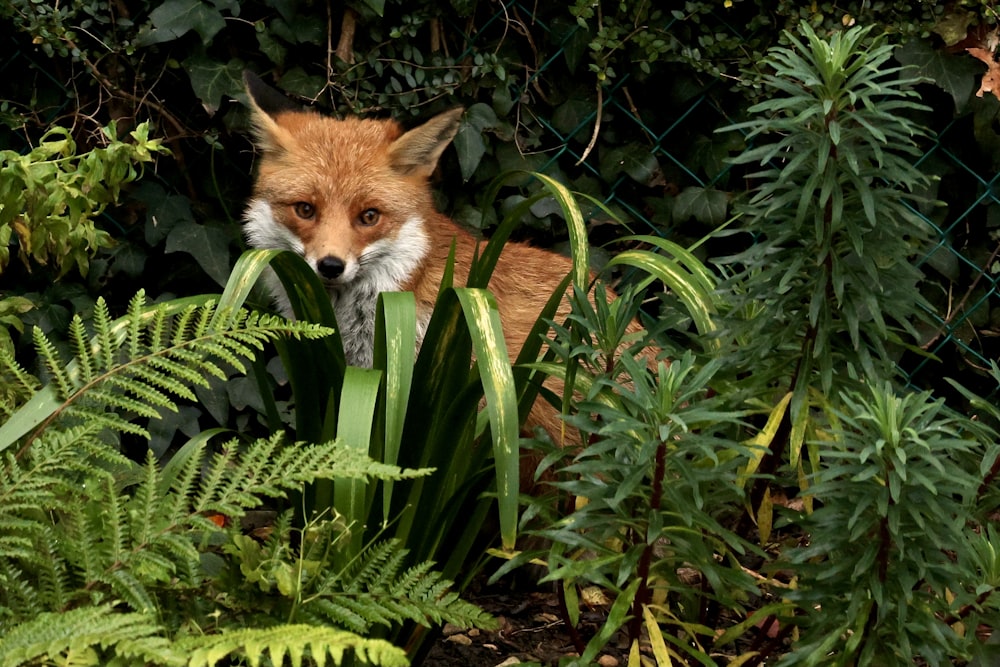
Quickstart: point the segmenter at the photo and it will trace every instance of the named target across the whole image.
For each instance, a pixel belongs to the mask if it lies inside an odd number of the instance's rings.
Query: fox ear
[[[406,132],[390,145],[390,157],[393,167],[404,174],[414,174],[429,178],[433,172],[442,153],[458,132],[464,109],[456,108],[439,114],[423,124]]]
[[[277,90],[267,85],[254,73],[246,69],[243,74],[244,83],[250,100],[252,128],[258,146],[266,152],[277,151],[288,148],[296,142],[291,134],[278,123],[277,116],[282,113],[299,111],[299,107]]]

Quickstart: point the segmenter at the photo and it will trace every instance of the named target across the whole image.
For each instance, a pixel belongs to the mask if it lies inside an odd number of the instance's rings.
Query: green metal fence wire
[[[952,120],[937,132],[936,141],[915,164],[933,173],[947,173],[936,196],[945,204],[945,215],[940,219],[923,216],[933,232],[933,243],[917,262],[927,275],[940,275],[950,281],[948,291],[937,300],[939,307],[933,315],[936,326],[923,344],[924,350],[944,362],[946,373],[957,363],[984,373],[997,358],[995,338],[1000,334],[998,303],[998,241],[996,216],[1000,215],[1000,175],[992,170],[992,166],[973,165],[970,159],[957,153],[957,149],[976,145],[977,141],[969,124]],[[903,370],[912,378],[941,372],[936,360],[924,358]],[[952,187],[960,182],[963,187]]]

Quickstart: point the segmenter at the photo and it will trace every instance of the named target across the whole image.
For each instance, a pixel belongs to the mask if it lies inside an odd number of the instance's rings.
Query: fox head
[[[352,118],[338,120],[298,108],[252,73],[243,75],[251,102],[253,132],[260,153],[254,190],[245,215],[245,235],[253,247],[288,249],[299,252],[333,291],[359,280],[370,281],[381,291],[400,288],[423,261],[430,243],[426,228],[428,218],[438,215],[428,181],[441,155],[459,129],[463,110],[453,108],[406,132],[395,121]]]

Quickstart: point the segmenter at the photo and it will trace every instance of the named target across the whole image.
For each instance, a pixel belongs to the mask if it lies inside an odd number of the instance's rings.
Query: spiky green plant
[[[762,84],[770,95],[748,110],[752,118],[724,129],[744,132],[751,147],[732,161],[761,168],[750,175],[754,188],[742,206],[741,225],[752,245],[724,261],[731,278],[724,287],[729,296],[728,316],[719,326],[737,354],[739,367],[753,377],[754,403],[767,419],[758,439],[759,455],[749,462],[743,480],[760,471],[766,476],[751,483],[750,504],[759,524],[771,526],[767,476],[778,473],[785,464],[803,487],[817,462],[815,448],[808,450],[804,442],[823,426],[822,411],[837,401],[838,391],[857,385],[861,378],[886,378],[895,375],[895,355],[918,340],[916,326],[930,311],[918,288],[921,275],[913,260],[927,238],[928,226],[914,210],[927,179],[913,164],[927,132],[912,118],[927,109],[916,100],[915,79],[892,61],[893,45],[867,28],[851,28],[822,38],[803,22],[800,36],[788,33],[789,46],[773,48],[765,60]]]
[[[966,619],[989,617],[996,577],[989,553],[996,547],[972,510],[987,479],[988,464],[996,459],[996,434],[947,409],[941,401],[893,387],[895,354],[917,341],[917,324],[929,314],[914,261],[926,239],[927,227],[915,210],[927,180],[914,165],[926,133],[914,119],[927,109],[916,100],[915,79],[892,62],[893,45],[867,28],[854,28],[823,37],[801,23],[801,37],[787,33],[789,46],[772,49],[764,63],[767,100],[750,108],[751,119],[727,129],[743,131],[754,144],[734,162],[760,166],[742,221],[754,245],[728,260],[730,309],[720,327],[742,374],[733,392],[747,391],[760,416],[753,452],[736,480],[748,486],[751,515],[742,529],[766,543],[774,538],[772,528],[790,529],[803,546],[782,552],[772,568],[793,572],[794,585],[768,613],[772,637],[760,636],[742,664],[759,665],[792,644],[778,664],[890,665],[951,664],[981,649]],[[776,509],[772,492],[798,488],[797,508]]]
[[[822,39],[803,22],[802,38],[786,32],[791,46],[772,48],[764,64],[768,72],[762,82],[771,97],[747,110],[753,119],[724,128],[744,132],[751,147],[732,161],[737,164],[759,165],[761,170],[751,175],[756,187],[742,210],[743,229],[754,236],[754,245],[728,262],[740,270],[733,280],[744,287],[736,311],[757,313],[742,324],[731,322],[749,359],[784,355],[794,390],[816,384],[829,392],[838,373],[851,368],[857,374],[892,375],[893,365],[888,344],[917,338],[914,322],[926,317],[929,308],[916,286],[922,275],[911,260],[930,230],[913,208],[927,179],[913,164],[926,133],[910,116],[928,109],[914,99],[917,80],[892,62],[893,46],[866,28],[853,28]]]
[[[800,609],[800,616],[782,621],[800,627],[801,635],[780,665],[913,665],[916,658],[930,664],[950,664],[978,649],[975,632],[964,623],[995,614],[998,577],[995,554],[1000,545],[993,529],[976,529],[972,512],[983,477],[976,460],[989,449],[975,435],[979,430],[965,417],[948,410],[943,401],[924,393],[895,392],[887,382],[844,395],[829,439],[819,442],[823,464],[813,477],[810,491],[822,504],[801,522],[810,535],[808,542],[781,555],[797,575],[797,586],[786,595]]]
[[[574,635],[581,658],[569,664],[590,665],[618,629],[624,627],[637,657],[641,638],[652,633],[658,646],[657,658],[669,661],[667,645],[676,660],[707,659],[718,619],[704,616],[709,605],[725,613],[746,614],[748,597],[756,593],[756,584],[738,564],[756,549],[729,529],[741,501],[737,473],[752,451],[731,438],[738,430],[740,413],[727,407],[725,399],[713,393],[712,382],[722,367],[722,357],[701,359],[689,350],[661,349],[662,360],[654,363],[642,350],[645,337],[625,332],[640,303],[630,291],[610,302],[599,286],[593,303],[578,291],[567,326],[558,326],[551,347],[557,359],[541,364],[551,373],[569,377],[567,366],[575,365],[574,386],[580,397],[569,423],[580,431],[588,446],[577,449],[550,448],[540,467],[546,488],[557,490],[555,506],[548,496],[532,499],[525,517],[531,533],[549,547],[543,551],[522,551],[497,572],[497,576],[527,561],[547,563],[548,572],[542,581],[558,581],[571,629],[581,620],[580,590],[596,585],[615,598],[603,628],[590,640]],[[688,319],[677,313],[663,318],[659,325],[679,328]]]

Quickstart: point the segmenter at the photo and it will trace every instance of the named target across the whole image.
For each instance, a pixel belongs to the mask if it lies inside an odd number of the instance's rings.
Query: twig
[[[587,158],[595,146],[599,133],[602,120],[603,102],[603,87],[599,82],[597,85],[597,107],[594,128],[591,138],[580,159],[577,161],[576,166],[581,165]]]
[[[998,244],[972,282],[964,295],[955,307],[951,311],[938,330],[928,341],[920,346],[922,349],[926,350],[938,340],[958,314],[963,311],[966,303],[972,294],[985,273],[994,262],[1000,253],[1000,244]]]
[[[357,12],[349,7],[344,9],[344,14],[341,25],[341,32],[335,53],[340,60],[349,64],[354,64],[354,53],[353,46],[357,20]]]

